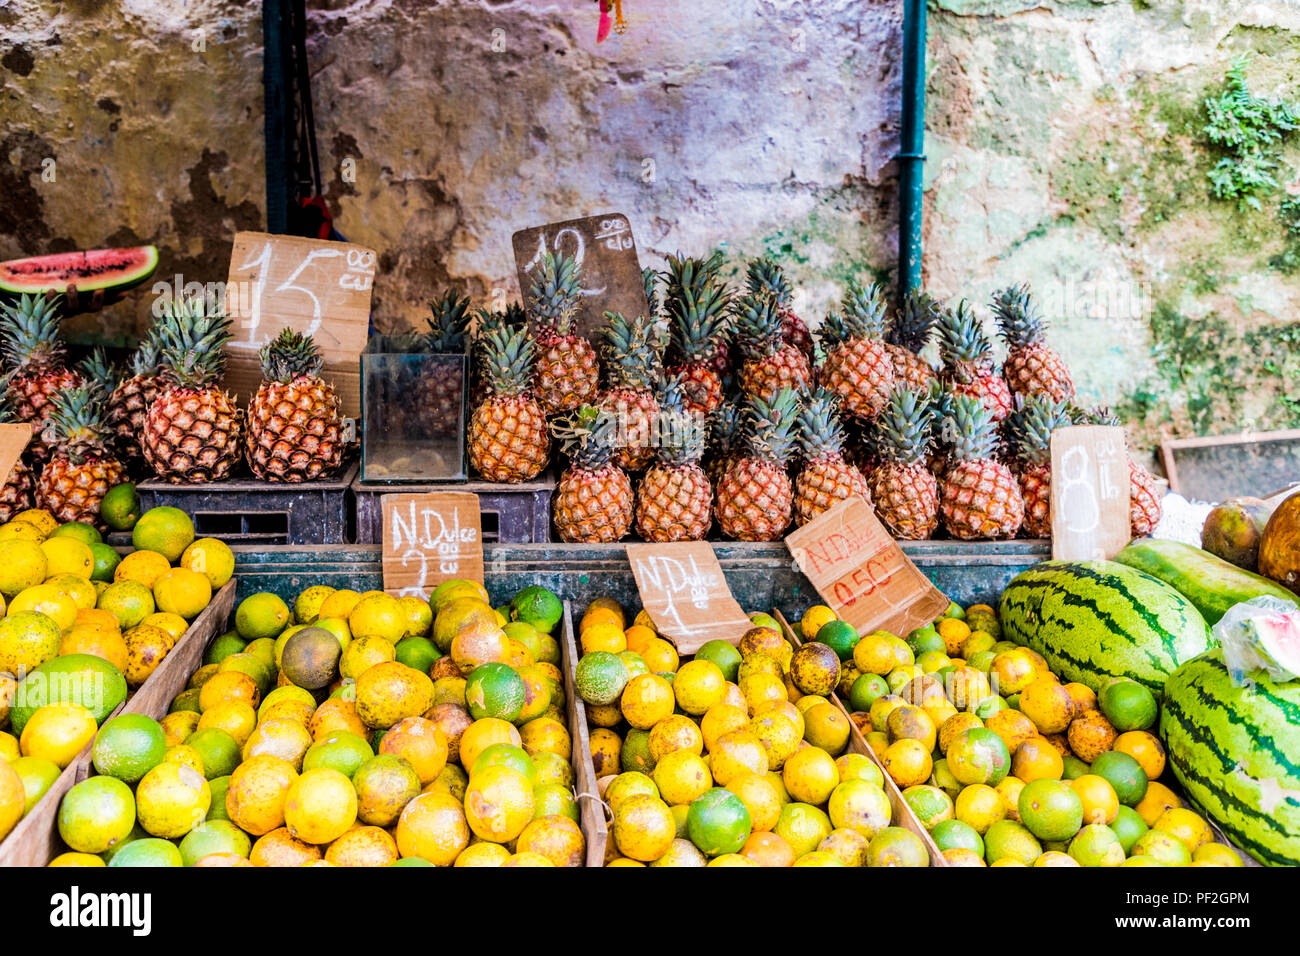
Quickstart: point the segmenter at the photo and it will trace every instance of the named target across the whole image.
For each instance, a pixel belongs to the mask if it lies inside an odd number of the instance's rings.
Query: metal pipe
[[[925,98],[926,0],[904,0],[901,123],[900,151],[897,155],[899,162],[899,290],[902,294],[920,287],[922,259],[922,220]]]

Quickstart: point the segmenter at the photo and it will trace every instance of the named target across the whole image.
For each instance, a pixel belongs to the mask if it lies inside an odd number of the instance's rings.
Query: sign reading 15
[[[586,249],[586,238],[574,227],[567,227],[559,230],[549,244],[556,255],[572,255],[581,271],[585,259]],[[531,274],[541,262],[548,250],[547,235],[543,232],[538,235],[538,248],[534,256],[525,266],[525,272]],[[580,288],[579,293],[584,296],[604,295],[607,285],[596,289]],[[566,250],[566,245],[572,248]]]
[[[307,254],[282,282],[272,288],[271,293],[299,293],[310,300],[312,308],[312,319],[303,333],[314,336],[322,330],[322,307],[319,295],[309,286],[323,283],[312,283],[309,268],[314,272],[326,261],[346,257],[346,268],[337,280],[338,287],[346,290],[362,292],[372,289],[377,259],[372,251],[360,249],[316,248]],[[255,269],[257,278],[254,284],[251,314],[241,325],[249,331],[249,341],[255,344],[263,310],[263,300],[271,270],[273,243],[268,239],[239,266],[240,271]],[[325,331],[338,344],[338,338]],[[308,285],[298,284],[300,280]]]

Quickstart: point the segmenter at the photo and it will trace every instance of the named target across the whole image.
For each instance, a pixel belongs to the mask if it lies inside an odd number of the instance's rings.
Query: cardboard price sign
[[[479,500],[477,495],[464,492],[436,492],[432,493],[383,495],[381,499],[382,525],[382,561],[384,589],[390,593],[426,597],[437,584],[450,579],[485,580]]]
[[[908,559],[882,525],[867,502],[857,497],[844,500],[786,537],[786,543],[801,571],[807,576],[827,604],[862,634],[881,629],[902,637],[937,618],[949,607],[950,600]]]
[[[693,653],[710,640],[720,639],[735,645],[753,625],[730,591],[711,545],[703,541],[666,544],[627,544],[626,550],[644,607],[660,634],[671,639],[681,653]]]
[[[324,358],[327,380],[333,380],[347,415],[359,415],[358,357],[365,347],[369,331],[370,301],[377,268],[376,252],[355,244],[242,231],[234,237],[226,296],[227,309],[234,320],[226,385],[243,398],[256,389],[261,376],[257,352],[286,327],[312,335]]]
[[[546,252],[574,257],[579,267],[581,291],[577,327],[580,333],[590,338],[595,331],[605,326],[604,311],[619,312],[629,318],[647,315],[648,309],[642,274],[630,225],[626,216],[619,212],[599,215],[524,229],[513,233],[512,243],[522,295],[527,307],[530,284]]]
[[[27,423],[0,423],[0,486],[7,482],[10,475],[33,436],[32,424]]]
[[[1053,430],[1050,447],[1052,463],[1051,492],[1052,548],[1053,558],[1059,560],[1081,560],[1110,559],[1130,542],[1130,483],[1124,428],[1116,426],[1084,425]]]

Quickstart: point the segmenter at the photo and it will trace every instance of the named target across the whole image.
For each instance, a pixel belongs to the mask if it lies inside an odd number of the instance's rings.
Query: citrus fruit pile
[[[274,593],[251,594],[236,609],[234,630],[213,640],[200,667],[162,721],[120,716],[105,723],[94,742],[95,775],[69,790],[59,811],[59,833],[69,850],[51,865],[170,866],[582,866],[586,847],[578,821],[557,638],[562,606],[552,593],[531,587],[497,610],[480,584],[454,580],[438,587],[428,600],[315,586],[299,594],[291,607]]]
[[[175,509],[159,508],[145,513],[134,526],[134,550],[123,557],[90,524],[74,522],[59,525],[47,511],[33,509],[20,512],[0,528],[0,741],[0,840],[43,798],[59,774],[89,744],[99,724],[156,670],[162,660],[233,572],[233,553],[218,539],[196,539],[190,518]]]
[[[828,699],[840,665],[829,665],[824,644],[796,651],[782,636],[778,623],[767,614],[751,614],[753,626],[735,646],[723,641],[709,641],[690,659],[682,662],[673,644],[659,635],[644,611],[628,626],[621,606],[603,597],[584,610],[579,632],[582,654],[575,671],[575,688],[586,704],[592,756],[602,797],[612,814],[606,866],[926,866],[929,860],[923,842],[908,830],[894,826],[881,772],[867,755],[848,752],[850,726],[842,711]]]
[[[1165,771],[1165,748],[1153,732],[1159,707],[1150,690],[1133,680],[1114,678],[1095,693],[1081,683],[1062,683],[1037,652],[1002,639],[997,612],[987,605],[953,606],[941,618],[904,639],[881,630],[850,641],[839,688],[866,739],[950,864],[969,866],[1147,866],[1156,865],[1241,866],[1241,860],[1231,848],[1215,841],[1209,824],[1159,779]],[[835,617],[830,609],[816,605],[801,618],[801,630],[820,639]]]

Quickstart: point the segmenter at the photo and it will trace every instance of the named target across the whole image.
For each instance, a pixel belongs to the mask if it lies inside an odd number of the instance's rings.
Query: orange
[[[338,698],[330,698],[320,704],[313,714],[307,728],[315,740],[319,741],[338,731],[346,731],[366,738],[370,733],[357,714],[354,702]]]
[[[904,737],[889,744],[882,757],[885,770],[900,788],[922,784],[929,778],[933,770],[933,764],[930,750],[920,741]]]
[[[154,581],[153,590],[157,609],[162,612],[177,615],[187,620],[193,619],[208,605],[212,596],[212,584],[205,575],[186,568],[173,568],[163,573]]]
[[[770,832],[762,832],[755,830],[746,841],[739,853],[759,867],[791,867],[795,861],[795,854],[789,844],[778,834]]]
[[[1011,775],[1026,783],[1040,779],[1060,780],[1064,770],[1062,755],[1050,741],[1040,736],[1031,736],[1020,744],[1012,755]]]
[[[709,660],[694,660],[680,666],[671,687],[679,707],[687,713],[696,716],[703,715],[708,709],[721,701],[726,691],[726,680],[720,668]]]
[[[1214,834],[1204,818],[1189,809],[1178,807],[1171,807],[1160,814],[1152,828],[1172,835],[1182,841],[1189,851],[1193,853],[1202,846],[1214,841]]]
[[[109,662],[120,671],[125,671],[128,663],[128,650],[126,642],[117,630],[90,626],[76,626],[62,637],[59,649],[60,655],[87,654],[99,657]]]
[[[127,649],[127,666],[123,673],[131,687],[139,687],[156,671],[170,651],[174,643],[168,634],[159,628],[141,624],[127,630],[123,636]]]
[[[801,744],[800,717],[796,718],[775,706],[756,715],[749,724],[749,732],[756,737],[766,752],[767,770],[774,771],[781,770],[788,759],[796,753]]]
[[[990,677],[997,679],[996,691],[1003,696],[1010,696],[1021,692],[1038,677],[1040,672],[1032,653],[1025,648],[1019,648],[1001,653],[993,658]]]
[[[926,712],[919,707],[909,704],[905,704],[892,710],[887,717],[885,728],[892,742],[902,739],[913,739],[921,742],[927,751],[933,751],[936,744],[937,732],[934,724]]]
[[[1073,716],[1074,700],[1067,689],[1054,681],[1040,678],[1031,682],[1020,693],[1019,710],[1032,721],[1040,733],[1045,735],[1063,732],[1069,727]]]
[[[544,857],[555,867],[583,867],[585,852],[585,840],[581,830],[575,822],[563,816],[554,815],[539,818],[530,822],[519,835],[516,845],[517,854],[531,853]]]
[[[262,755],[274,756],[288,762],[296,771],[300,771],[305,754],[313,742],[310,734],[301,722],[285,719],[272,719],[260,723],[249,737],[241,749],[241,753],[245,760]]]
[[[580,647],[583,654],[591,653],[595,651],[604,651],[617,654],[629,649],[624,631],[618,623],[601,621],[590,624],[583,629],[580,635]]]
[[[658,722],[672,715],[675,702],[674,685],[655,674],[643,674],[632,678],[624,688],[620,701],[622,715],[633,728],[649,730]]]
[[[635,794],[623,800],[614,814],[611,830],[612,839],[619,853],[630,859],[646,863],[653,862],[667,853],[676,837],[677,825],[667,805],[660,798],[647,794]]]
[[[469,844],[471,833],[465,812],[460,802],[446,793],[423,793],[411,800],[402,811],[397,824],[395,836],[401,857],[420,857],[437,866],[450,866]]]
[[[378,749],[379,753],[390,754],[403,758],[415,769],[422,787],[436,779],[446,765],[448,757],[448,742],[443,732],[433,721],[420,717],[407,717],[392,726],[384,735]]]
[[[1080,715],[1089,710],[1098,709],[1097,695],[1088,686],[1081,683],[1074,682],[1063,685],[1070,695],[1074,703],[1074,715]]]
[[[982,784],[973,784],[962,789],[955,800],[954,815],[956,819],[972,827],[982,837],[993,824],[1005,818],[1008,813],[1008,807],[998,789]],[[1009,778],[1004,778],[1003,783]]]
[[[1067,737],[1070,748],[1078,758],[1090,764],[1102,754],[1111,749],[1118,733],[1114,727],[1100,711],[1093,710],[1080,715],[1070,724]]]
[[[41,758],[51,762],[64,770],[94,738],[97,728],[94,715],[85,707],[69,703],[54,703],[40,707],[29,717],[20,737],[21,752],[24,756]]]
[[[326,851],[325,860],[338,866],[361,867],[378,867],[391,865],[399,858],[396,840],[385,830],[376,826],[361,826],[350,830],[335,840]]]
[[[944,641],[946,650],[949,655],[955,655],[961,652],[962,646],[971,633],[971,628],[964,620],[957,618],[944,618],[938,622],[936,629]]]
[[[825,804],[840,782],[838,769],[833,758],[824,751],[812,746],[799,749],[785,761],[782,771],[782,779],[786,789],[793,800],[817,806]]]
[[[746,711],[739,707],[728,703],[719,703],[710,708],[703,716],[700,725],[706,751],[714,752],[718,739],[725,733],[746,728],[750,722]]]
[[[718,786],[728,787],[734,778],[748,774],[763,775],[770,769],[767,750],[758,736],[748,730],[741,729],[725,733],[718,738],[715,748],[710,749],[709,769]],[[671,799],[665,794],[670,803],[686,802]]]
[[[572,738],[567,728],[560,720],[547,716],[542,716],[524,723],[519,729],[521,745],[529,755],[535,757],[540,754],[550,754],[568,760],[572,750]]]
[[[221,702],[231,700],[244,702],[255,709],[260,702],[261,695],[256,683],[250,676],[239,671],[224,671],[214,675],[200,687],[199,710],[203,712]]]
[[[676,672],[679,665],[679,658],[676,648],[669,642],[661,638],[655,637],[645,642],[639,653],[651,673]]]
[[[319,848],[296,838],[284,827],[279,827],[263,835],[254,843],[248,861],[255,867],[297,868],[320,861],[322,857]]]
[[[690,718],[680,715],[673,715],[657,723],[650,731],[649,746],[651,757],[657,762],[672,752],[679,750],[688,750],[698,755],[703,754],[703,738],[699,728]]]
[[[1101,776],[1094,774],[1085,774],[1069,782],[1070,787],[1079,798],[1083,806],[1083,825],[1098,824],[1108,825],[1118,817],[1120,803],[1118,797],[1110,783]]]
[[[469,845],[456,857],[455,866],[469,868],[499,867],[511,858],[511,852],[500,844],[485,842],[480,842]]]
[[[627,649],[639,655],[643,654],[645,647],[652,640],[657,638],[655,632],[649,628],[639,624],[634,624],[626,629],[624,633]]]
[[[825,750],[833,756],[838,755],[847,747],[851,734],[850,721],[836,705],[829,703],[814,705],[803,715],[805,724],[804,739],[811,745]]]
[[[740,678],[738,685],[751,714],[755,714],[760,710],[762,705],[774,701],[784,701],[789,699],[787,688],[781,679],[770,674],[758,672],[748,674]]]
[[[142,620],[140,624],[156,627],[164,631],[172,638],[173,642],[178,641],[184,634],[188,628],[188,623],[186,619],[177,614],[159,611],[149,615]]]
[[[854,647],[853,663],[862,674],[888,675],[894,668],[911,666],[914,662],[913,652],[907,644],[899,638],[884,631],[877,631],[862,637]]]
[[[738,797],[745,805],[750,814],[752,830],[756,832],[770,831],[778,821],[783,803],[781,797],[771,779],[764,773],[742,772],[729,779],[726,788]]]
[[[180,744],[191,734],[196,730],[201,717],[199,713],[191,711],[177,711],[167,715],[159,722],[164,731],[165,741],[168,747]]]
[[[160,553],[147,550],[139,550],[127,554],[114,570],[114,582],[133,581],[139,583],[152,590],[157,580],[171,569],[170,562]]]
[[[709,765],[699,756],[687,750],[677,750],[667,755],[655,765],[653,779],[662,800],[671,805],[688,805],[712,787],[713,783]]]
[[[625,620],[622,609],[592,603],[585,611],[579,623],[579,632],[581,633],[596,625],[603,624],[611,624],[617,627],[622,631]]]
[[[224,731],[232,737],[241,750],[257,725],[257,716],[252,706],[241,700],[227,700],[214,705],[202,714],[198,722],[197,729],[218,729]]]
[[[1006,813],[1005,817],[1015,822],[1020,822],[1019,807],[1019,796],[1026,782],[1014,776],[1008,776],[996,785],[995,789],[1003,801]]]
[[[618,772],[621,765],[620,757],[622,746],[622,740],[618,734],[607,728],[597,728],[589,733],[590,752],[597,778]]]
[[[463,731],[458,750],[461,767],[472,767],[482,751],[493,744],[504,743],[521,746],[521,738],[518,730],[509,722],[496,718],[483,718],[472,723]]]
[[[1166,751],[1161,741],[1148,731],[1128,731],[1115,738],[1111,749],[1126,753],[1135,758],[1142,767],[1150,781],[1157,780],[1163,773],[1166,763]]]
[[[345,834],[356,823],[358,807],[357,794],[349,778],[336,769],[319,767],[302,773],[286,790],[284,810],[285,822],[292,835],[311,844],[320,845],[331,843]]]
[[[946,754],[952,741],[967,730],[984,727],[984,723],[976,715],[969,713],[960,713],[952,716],[940,726],[937,739],[940,752]]]

